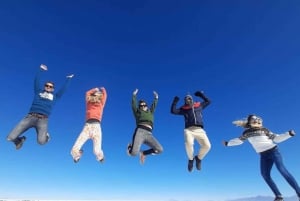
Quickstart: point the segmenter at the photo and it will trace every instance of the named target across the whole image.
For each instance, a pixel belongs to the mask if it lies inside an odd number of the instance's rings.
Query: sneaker
[[[100,163],[104,163],[104,158],[105,160],[104,156],[101,160],[99,160]]]
[[[188,160],[188,170],[190,173],[193,169],[193,164],[194,160]]]
[[[281,196],[276,196],[274,200],[275,201],[284,201],[283,197]]]
[[[84,150],[79,150],[80,154],[80,157],[79,157],[75,159],[73,159],[74,163],[78,163],[80,159],[81,155],[82,157],[83,151]]]
[[[129,143],[127,146],[127,147],[126,151],[128,156],[132,156],[130,152],[132,148],[132,145]]]
[[[201,170],[201,159],[198,158],[198,156],[195,156],[194,158],[196,162],[196,166],[197,170]]]
[[[46,142],[47,144],[50,140],[50,136],[48,132],[46,135],[47,140],[46,138]]]
[[[26,138],[27,137],[23,136],[17,139],[20,139],[18,141],[20,142],[15,143],[16,147],[17,150],[21,148],[23,144],[26,139]]]
[[[144,152],[140,152],[140,163],[143,165],[145,162],[146,156],[142,153]]]

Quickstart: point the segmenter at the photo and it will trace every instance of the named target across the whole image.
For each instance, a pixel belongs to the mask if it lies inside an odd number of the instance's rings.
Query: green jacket
[[[142,123],[151,125],[151,127],[153,127],[154,119],[154,112],[156,108],[158,100],[159,99],[154,98],[153,103],[152,103],[150,108],[147,109],[147,111],[144,111],[139,108],[138,103],[136,97],[136,95],[133,95],[132,98],[132,108],[134,116],[136,120],[136,125],[138,125]]]

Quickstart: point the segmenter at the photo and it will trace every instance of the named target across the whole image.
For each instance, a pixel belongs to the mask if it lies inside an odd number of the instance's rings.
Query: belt
[[[147,131],[152,132],[152,128],[144,125],[138,125],[137,128],[139,128],[147,130]]]
[[[49,117],[43,114],[37,113],[29,113],[29,115],[40,119],[45,119]]]

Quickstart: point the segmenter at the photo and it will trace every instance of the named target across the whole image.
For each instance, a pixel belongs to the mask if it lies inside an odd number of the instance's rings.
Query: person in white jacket
[[[258,154],[260,154],[260,168],[261,174],[265,181],[271,189],[275,196],[275,201],[283,201],[282,195],[277,186],[271,177],[271,170],[274,164],[275,164],[280,173],[295,191],[300,201],[300,188],[297,182],[293,176],[289,172],[284,165],[281,154],[277,145],[277,144],[286,140],[290,138],[295,135],[294,130],[290,130],[282,134],[277,134],[273,133],[268,129],[263,127],[262,118],[252,114],[248,116],[246,120],[237,120],[232,123],[236,125],[245,128],[244,132],[242,134],[239,138],[235,138],[228,141],[223,141],[224,146],[234,146],[243,144],[244,140],[248,140]]]

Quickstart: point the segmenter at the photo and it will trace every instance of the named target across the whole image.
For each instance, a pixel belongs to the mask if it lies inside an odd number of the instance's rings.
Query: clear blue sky
[[[223,147],[220,141],[239,136],[243,130],[230,123],[251,113],[263,116],[264,125],[276,133],[282,133],[290,129],[300,133],[299,111],[300,17],[300,1],[222,1],[144,0],[62,1],[12,0],[0,2],[1,45],[0,74],[0,89],[2,93],[0,120],[1,139],[0,143],[1,171],[0,198],[46,199],[60,199],[161,200],[222,201],[226,199],[259,195],[273,195],[259,174],[259,158],[248,142],[238,147]],[[21,150],[16,151],[14,145],[6,141],[6,136],[28,111],[33,97],[33,78],[41,63],[48,65],[48,71],[43,74],[42,80],[53,80],[58,88],[64,83],[66,74],[75,73],[69,89],[55,107],[49,121],[49,131],[52,137],[50,143],[43,146],[37,144],[35,130],[26,131],[27,140]],[[213,147],[203,162],[202,171],[188,172],[183,139],[183,117],[170,115],[170,104],[176,95],[182,99],[188,92],[193,93],[198,90],[203,90],[213,103],[203,111],[205,127]],[[135,88],[139,89],[138,97],[152,102],[153,90],[159,92],[159,100],[155,116],[154,134],[164,147],[162,155],[147,157],[145,165],[141,166],[138,157],[130,157],[125,154],[126,145],[131,139],[135,124],[130,105],[132,92]],[[102,121],[103,145],[106,160],[104,164],[97,163],[93,154],[91,140],[84,145],[84,155],[78,164],[74,164],[69,151],[84,125],[85,105],[84,100],[85,90],[102,85],[107,89],[108,97]],[[300,183],[299,135],[282,143],[280,148],[287,167]],[[284,195],[288,196],[296,194],[274,168],[273,175]]]

